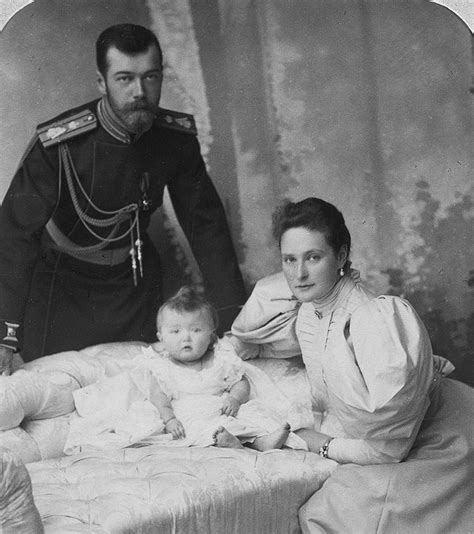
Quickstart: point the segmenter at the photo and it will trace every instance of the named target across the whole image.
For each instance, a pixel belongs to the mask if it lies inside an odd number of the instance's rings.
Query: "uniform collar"
[[[97,114],[102,127],[114,138],[125,144],[131,144],[133,140],[137,136],[132,136],[123,126],[112,109],[106,96],[103,96],[99,101],[97,105]]]

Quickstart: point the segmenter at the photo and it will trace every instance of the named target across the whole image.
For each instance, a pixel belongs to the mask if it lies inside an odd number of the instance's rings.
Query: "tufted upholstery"
[[[26,463],[33,485],[33,494],[47,534],[75,532],[129,533],[204,532],[286,533],[298,531],[297,510],[321,485],[335,467],[335,463],[301,451],[271,451],[264,454],[249,450],[232,450],[209,448],[182,449],[161,447],[157,445],[64,456],[63,451],[74,406],[73,392],[102,378],[113,376],[133,366],[141,351],[141,345],[132,343],[102,345],[50,356],[26,364],[10,377],[0,377],[0,445],[11,449]],[[310,393],[300,359],[287,360],[256,360],[251,363],[264,370],[291,396],[298,399]]]
[[[0,444],[15,451],[25,463],[53,457],[61,456],[67,435],[70,417],[74,410],[73,391],[96,382],[103,377],[112,376],[133,365],[133,360],[139,355],[142,345],[135,343],[112,343],[87,348],[80,351],[69,351],[45,357],[28,363],[8,377],[0,376]]]
[[[117,451],[79,455],[29,464],[35,500],[44,522],[46,534],[64,534],[68,532],[195,533],[221,534],[227,532],[265,534],[298,532],[297,510],[322,484],[333,469],[333,462],[323,460],[314,454],[297,451],[273,451],[261,454],[251,450],[231,450],[208,448],[168,449],[154,445],[142,448],[129,448]]]

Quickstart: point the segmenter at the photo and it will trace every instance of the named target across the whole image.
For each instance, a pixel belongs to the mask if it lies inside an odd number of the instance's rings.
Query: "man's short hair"
[[[162,51],[158,40],[154,33],[145,27],[138,25],[126,23],[111,26],[104,30],[99,36],[96,42],[96,57],[97,67],[100,73],[105,76],[108,68],[107,57],[107,53],[110,48],[115,47],[121,52],[130,55],[146,52],[150,46],[156,46],[162,59]]]

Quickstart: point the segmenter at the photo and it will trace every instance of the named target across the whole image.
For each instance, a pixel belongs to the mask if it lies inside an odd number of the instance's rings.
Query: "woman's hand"
[[[294,431],[296,434],[306,442],[311,453],[312,452],[319,453],[321,447],[331,436],[328,435],[309,428],[305,428]]]
[[[167,421],[165,425],[165,428],[167,432],[172,434],[174,440],[175,439],[181,439],[186,437],[184,428],[181,422],[175,417],[173,417],[173,418]]]
[[[241,404],[239,400],[229,394],[225,394],[222,398],[222,404],[221,413],[224,415],[231,416],[235,417],[240,409]]]

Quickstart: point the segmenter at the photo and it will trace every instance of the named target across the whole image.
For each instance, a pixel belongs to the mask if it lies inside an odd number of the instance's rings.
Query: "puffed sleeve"
[[[410,304],[401,298],[384,296],[372,300],[357,309],[347,322],[337,325],[330,334],[324,364],[325,379],[332,407],[345,432],[345,438],[335,438],[330,445],[330,457],[338,461],[364,464],[401,461],[408,452],[414,440],[430,402],[429,393],[433,378],[433,357],[430,340],[423,324]]]
[[[252,293],[232,325],[231,333],[234,338],[233,343],[239,356],[244,359],[255,357],[289,358],[301,354],[295,331],[295,326],[299,304],[291,292],[283,274],[279,272],[258,281]]]

